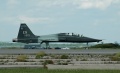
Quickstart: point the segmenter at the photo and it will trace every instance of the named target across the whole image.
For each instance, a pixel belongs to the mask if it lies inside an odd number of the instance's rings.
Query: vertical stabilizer
[[[20,26],[18,35],[17,39],[18,38],[22,39],[35,37],[35,36],[29,28],[25,23],[22,23]]]

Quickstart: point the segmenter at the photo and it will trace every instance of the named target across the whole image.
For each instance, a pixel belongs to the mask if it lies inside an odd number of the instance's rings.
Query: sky
[[[59,33],[72,33],[81,34],[85,36],[98,39],[102,39],[103,41],[104,42],[109,43],[119,42],[120,44],[120,0],[0,0],[0,41],[5,42],[12,42],[12,39],[17,37],[20,24],[22,23],[26,23],[35,35],[43,35]]]

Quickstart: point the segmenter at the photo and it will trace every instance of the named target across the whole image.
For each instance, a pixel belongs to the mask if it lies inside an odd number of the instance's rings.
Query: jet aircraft
[[[80,43],[87,43],[87,44],[91,42],[99,42],[103,40],[97,39],[86,37],[82,35],[77,34],[77,35],[73,33],[72,34],[68,33],[61,33],[46,35],[40,36],[34,35],[27,25],[24,23],[23,22],[20,26],[17,38],[13,39],[13,42],[15,42],[28,43],[26,44],[31,43],[40,43],[40,47],[42,43],[45,43],[46,44],[46,48],[50,47],[49,46],[49,42],[65,42]]]

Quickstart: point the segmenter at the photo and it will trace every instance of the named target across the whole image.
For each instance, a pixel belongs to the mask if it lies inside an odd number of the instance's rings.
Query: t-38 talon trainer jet
[[[20,26],[19,31],[17,38],[13,39],[13,42],[30,43],[40,43],[41,46],[42,43],[46,43],[46,48],[50,47],[49,46],[49,42],[66,42],[81,43],[87,43],[87,46],[89,42],[98,42],[102,41],[102,40],[90,38],[89,37],[85,37],[82,35],[78,35],[80,34],[75,35],[74,33],[70,34],[71,33],[64,33],[52,34],[48,35],[38,36],[34,35],[27,25],[24,23],[23,22]]]

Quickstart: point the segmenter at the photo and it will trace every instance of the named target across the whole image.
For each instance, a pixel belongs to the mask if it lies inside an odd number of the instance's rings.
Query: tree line
[[[99,44],[91,46],[90,48],[120,48],[120,44],[116,43],[103,43],[105,44],[101,43],[103,44]]]

